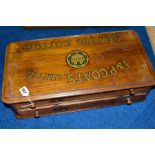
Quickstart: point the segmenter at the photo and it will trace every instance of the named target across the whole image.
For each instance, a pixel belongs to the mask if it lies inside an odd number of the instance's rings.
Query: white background
[[[44,25],[56,25],[54,26],[66,25],[70,26],[71,25],[99,25],[103,26],[105,25],[109,26],[120,25],[134,25],[132,26],[141,25],[155,25],[155,4],[154,0],[53,0],[12,0],[0,0],[0,23],[3,25],[9,24],[12,25],[37,25],[35,26]]]
[[[37,155],[101,155],[142,155],[154,155],[155,153],[154,149],[155,139],[155,134],[154,130],[106,130],[102,129],[98,130],[99,129],[93,130],[64,130],[48,130],[50,129],[41,130],[36,130],[0,130],[0,154],[3,155],[32,155],[30,154]]]

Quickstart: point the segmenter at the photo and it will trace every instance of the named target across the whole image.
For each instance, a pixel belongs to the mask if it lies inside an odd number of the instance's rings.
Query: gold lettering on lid
[[[92,73],[92,77],[95,79],[100,79],[101,76],[99,72],[97,71],[93,71]]]
[[[108,75],[108,73],[106,69],[100,69],[99,72],[101,73],[101,77],[107,77]]]
[[[27,74],[28,79],[32,79],[30,78],[41,80],[58,81],[66,81],[66,79],[68,83],[79,83],[88,81],[93,80],[105,80],[105,78],[119,74],[120,72],[127,71],[127,68],[129,68],[129,61],[128,59],[124,59],[114,64],[113,65],[98,69],[86,72],[77,72],[73,74],[73,73],[58,74],[52,73],[42,73],[30,71]]]
[[[100,34],[96,36],[92,35],[90,35],[86,37],[80,37],[71,39],[73,38],[68,39],[58,40],[58,38],[50,39],[48,40],[28,42],[22,45],[23,46],[18,49],[21,52],[26,52],[39,51],[43,50],[64,48],[71,47],[73,42],[78,46],[84,46],[99,45],[106,44],[114,42],[118,43],[117,42],[121,41],[120,36],[120,34],[116,33],[113,34],[109,34],[111,35],[105,34]]]
[[[83,73],[85,79],[88,81],[91,79],[91,72],[87,72],[89,73]]]

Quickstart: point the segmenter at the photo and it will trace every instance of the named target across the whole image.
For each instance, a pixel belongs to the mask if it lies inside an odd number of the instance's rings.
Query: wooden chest
[[[99,107],[103,107],[122,104],[130,104],[133,102],[144,100],[148,92],[155,84],[155,75],[152,69],[151,64],[148,58],[140,40],[136,32],[130,30],[128,31],[120,31],[116,32],[81,35],[35,40],[16,42],[11,43],[7,46],[4,72],[2,96],[3,102],[12,107],[18,118],[37,117],[45,115],[65,112],[76,111],[84,109],[90,109]],[[25,86],[29,91],[29,96],[22,96],[19,89]]]

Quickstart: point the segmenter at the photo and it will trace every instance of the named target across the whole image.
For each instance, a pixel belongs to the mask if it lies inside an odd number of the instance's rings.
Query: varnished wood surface
[[[123,104],[128,104],[128,98],[124,96],[125,97],[121,97],[117,98],[117,97],[105,99],[105,101],[102,97],[100,100],[92,101],[89,99],[85,102],[81,103],[71,102],[74,104],[68,104],[64,105],[58,104],[60,105],[49,104],[45,106],[43,105],[34,109],[29,108],[21,109],[14,109],[16,113],[16,117],[19,118],[28,118],[44,116],[52,114],[58,114],[66,112],[71,112],[84,110],[89,109],[99,108],[103,107],[116,106]],[[133,96],[130,97],[131,102],[137,102],[142,101],[145,99],[147,92],[143,93],[141,93],[137,95]],[[36,101],[36,104],[38,104],[38,101]],[[44,102],[46,102],[45,100]]]
[[[153,49],[154,55],[155,53],[155,26],[146,26],[146,29],[151,43]]]
[[[134,31],[119,31],[121,32],[104,33],[85,35],[66,37],[53,38],[20,42],[10,43],[7,48],[4,74],[2,98],[4,102],[10,104],[15,103],[26,102],[27,98],[21,96],[19,89],[24,86],[27,86],[30,91],[32,101],[50,99],[73,96],[103,92],[120,90],[134,88],[152,86],[155,84],[154,75],[149,60],[137,35]],[[75,68],[68,65],[66,59],[69,53],[75,50],[79,50],[85,52],[89,58],[88,64],[80,68]],[[42,78],[38,76],[42,75],[46,75],[51,74],[61,75],[61,78],[56,80],[48,80],[45,76]],[[98,38],[103,37],[102,43],[98,43]],[[119,67],[120,62],[122,67]],[[70,75],[69,77],[65,75]]]

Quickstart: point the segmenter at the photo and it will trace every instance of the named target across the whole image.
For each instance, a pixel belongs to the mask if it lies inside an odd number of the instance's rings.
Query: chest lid
[[[2,96],[4,102],[10,104],[22,102],[26,102],[27,98],[22,96],[19,89],[25,86],[29,89],[32,101],[56,98],[90,94],[95,93],[120,90],[134,88],[146,87],[155,85],[155,78],[150,62],[140,41],[137,35],[134,31],[128,30],[130,31],[122,31],[107,33],[103,33],[63,37],[17,42],[13,42],[7,46],[5,63]]]

